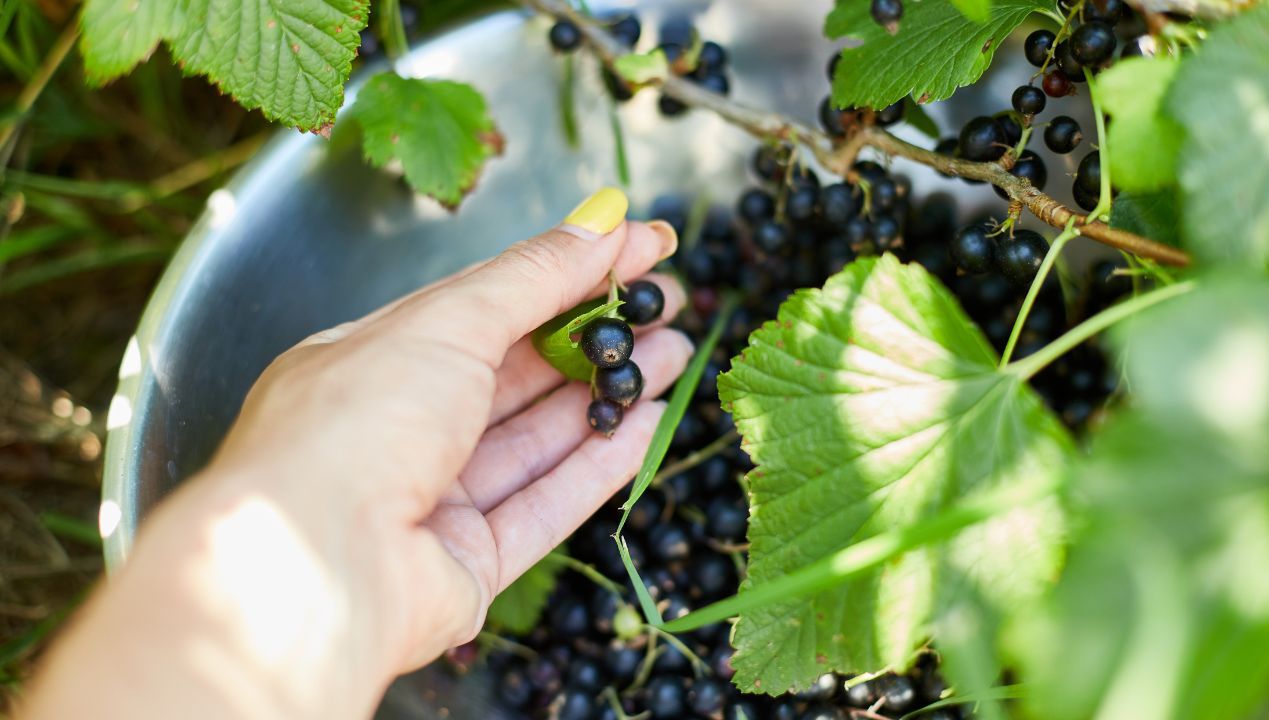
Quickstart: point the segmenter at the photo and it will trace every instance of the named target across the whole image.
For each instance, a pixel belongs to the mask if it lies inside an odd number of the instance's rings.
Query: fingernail
[[[654,231],[659,237],[661,245],[661,251],[658,259],[664,260],[668,258],[676,252],[678,245],[678,237],[677,232],[672,225],[665,221],[657,219],[647,223],[648,227]]]
[[[618,227],[623,220],[628,208],[628,201],[623,191],[610,187],[605,187],[596,192],[580,204],[565,218],[564,223],[576,226],[600,235],[604,235],[611,232]]]

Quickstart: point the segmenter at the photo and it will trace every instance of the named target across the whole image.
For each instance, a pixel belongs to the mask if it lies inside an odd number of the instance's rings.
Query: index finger
[[[627,243],[651,243],[660,249],[647,257],[663,257],[673,252],[678,240],[668,226],[623,222],[628,203],[622,191],[606,187],[590,197],[569,215],[561,225],[531,239],[518,243],[481,267],[449,284],[442,292],[424,294],[407,301],[383,319],[404,331],[457,344],[496,369],[510,346],[544,322],[584,300],[601,283]]]

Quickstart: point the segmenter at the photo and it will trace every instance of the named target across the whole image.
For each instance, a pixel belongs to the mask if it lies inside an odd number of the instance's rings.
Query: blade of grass
[[[562,130],[567,143],[569,147],[575,149],[580,146],[580,138],[577,124],[575,94],[576,77],[575,56],[570,54],[563,57],[563,75],[560,82],[558,100]]]
[[[376,32],[382,40],[389,59],[394,60],[404,55],[408,50],[408,42],[404,27],[399,0],[379,0],[377,11],[379,21],[376,28]]]
[[[827,590],[852,577],[859,575],[911,550],[950,538],[965,528],[983,521],[997,514],[1037,500],[1057,490],[1057,480],[1020,487],[1012,487],[986,494],[974,500],[956,506],[934,517],[911,526],[880,534],[846,547],[775,580],[741,592],[664,624],[661,628],[668,632],[686,632],[729,618],[749,610]]]
[[[38,516],[42,525],[55,535],[87,545],[101,548],[102,541],[97,526],[82,519],[55,512],[43,512]]]
[[[635,478],[629,498],[621,507],[623,512],[615,533],[620,535],[634,505],[651,484],[666,455],[675,430],[682,419],[698,385],[705,366],[725,327],[736,304],[735,297],[729,297],[724,301],[707,336],[697,349],[682,375],[675,385],[666,409],[657,426],[641,467]]]
[[[901,716],[898,720],[908,720],[919,717],[931,711],[956,705],[1021,698],[1027,696],[1027,688],[1025,684],[1014,684],[990,688],[981,691],[959,695],[941,700]]]
[[[621,185],[628,187],[630,183],[630,175],[624,140],[624,132],[615,104],[610,107],[610,121],[614,137],[614,148],[617,173]]]
[[[0,242],[0,266],[15,259],[39,252],[59,244],[65,241],[79,236],[72,228],[50,224],[11,233],[7,238]]]
[[[647,624],[658,628],[664,622],[659,611],[631,558],[625,538],[619,535],[614,536],[622,562],[628,574]]]
[[[66,257],[41,263],[33,267],[0,278],[0,296],[13,293],[34,286],[80,273],[118,265],[167,261],[172,252],[172,248],[147,246],[95,248]]]
[[[23,88],[14,103],[14,108],[24,115],[28,112],[72,49],[79,34],[79,24],[77,19],[70,22],[52,47],[42,63]],[[21,121],[13,121],[0,128],[0,148],[7,146]],[[21,21],[25,14],[19,16],[19,26]]]

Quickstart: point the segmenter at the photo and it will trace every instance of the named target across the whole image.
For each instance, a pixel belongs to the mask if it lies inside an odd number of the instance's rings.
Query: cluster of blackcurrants
[[[664,53],[670,71],[718,94],[727,95],[730,91],[730,82],[727,75],[728,56],[726,50],[716,42],[701,39],[692,22],[688,18],[675,16],[663,23],[659,29],[659,44],[655,47]],[[577,25],[566,19],[561,19],[554,24],[547,35],[551,45],[560,52],[572,52],[581,46],[584,37]],[[633,49],[642,34],[641,22],[636,15],[629,14],[607,24],[607,31],[624,46]],[[612,97],[620,103],[633,98],[634,89],[622,78],[606,66],[601,72],[605,86]],[[658,101],[659,112],[668,117],[681,115],[689,109],[687,105],[672,97],[663,94]]]
[[[652,322],[660,317],[664,307],[664,295],[655,283],[646,280],[634,282],[620,293],[622,318],[612,317],[600,317],[589,322],[581,330],[580,347],[584,355],[595,367],[593,386],[597,396],[588,407],[587,418],[591,428],[610,437],[621,423],[625,408],[637,400],[643,389],[643,378],[639,367],[631,360],[635,339],[629,323],[640,325]]]
[[[633,593],[624,589],[618,595],[575,572],[562,574],[548,604],[543,624],[516,641],[533,652],[495,652],[490,658],[500,702],[518,717],[549,718],[553,720],[615,720],[639,716],[655,720],[846,720],[871,707],[875,717],[896,718],[939,699],[944,689],[934,654],[925,656],[907,675],[889,674],[845,689],[846,677],[827,672],[803,692],[775,697],[741,693],[732,683],[730,624],[723,621],[677,637],[684,647],[704,663],[698,668],[681,648],[658,638],[655,643],[642,625]],[[649,593],[665,618],[674,618],[734,593],[739,580],[735,556],[743,551],[749,513],[739,478],[753,467],[736,442],[693,467],[663,479],[646,492],[633,508],[623,532],[629,554],[642,575]],[[570,554],[625,586],[625,570],[612,538],[625,490],[577,531],[569,545]],[[712,384],[715,376],[709,372],[703,382],[711,386],[689,410],[671,445],[671,459],[680,459],[702,449],[727,430]],[[685,330],[700,340],[709,320],[689,310]],[[924,716],[936,720],[956,720],[963,716],[954,709],[941,709]],[[746,334],[753,324],[752,316],[744,321]],[[610,706],[615,697],[620,713]]]

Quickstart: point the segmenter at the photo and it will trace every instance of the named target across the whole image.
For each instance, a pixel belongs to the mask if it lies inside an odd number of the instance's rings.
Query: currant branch
[[[877,127],[866,126],[856,129],[851,137],[839,147],[824,133],[780,114],[751,108],[709,91],[671,73],[660,82],[661,91],[681,102],[710,111],[759,138],[772,138],[802,144],[828,172],[850,179],[855,157],[863,147],[872,147],[884,153],[918,162],[954,176],[991,183],[1005,192],[1011,201],[1018,201],[1040,220],[1061,230],[1073,220],[1082,235],[1098,242],[1163,264],[1183,267],[1190,264],[1190,256],[1185,252],[1130,232],[1115,229],[1100,221],[1088,223],[1086,216],[1077,213],[1034,187],[1026,180],[1014,176],[997,163],[968,161],[943,155],[912,145]],[[580,29],[593,53],[608,66],[628,50],[600,24],[574,9],[565,0],[517,0],[522,5],[553,17],[568,19]]]

